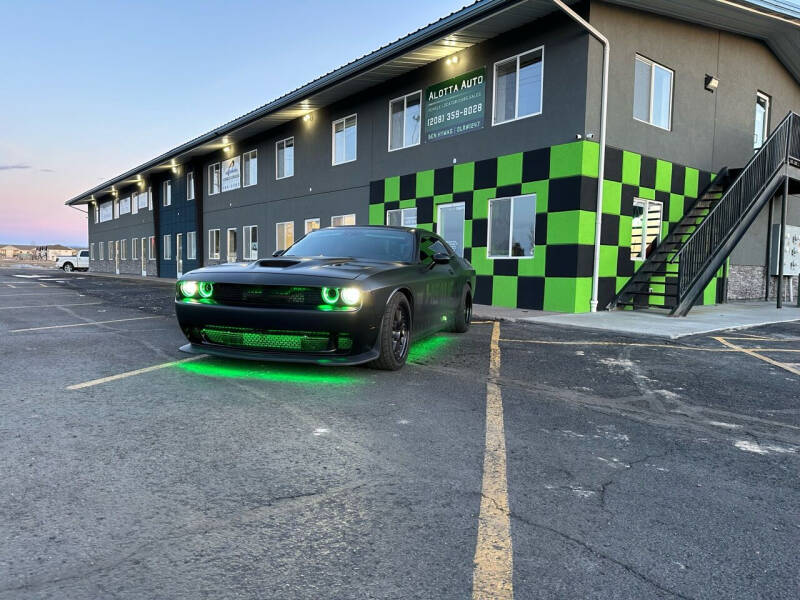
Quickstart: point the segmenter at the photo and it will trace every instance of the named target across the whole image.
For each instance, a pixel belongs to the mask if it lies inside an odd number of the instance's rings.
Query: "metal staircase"
[[[723,265],[732,251],[766,204],[778,191],[792,172],[795,177],[800,173],[800,115],[789,113],[764,144],[741,171],[737,173],[724,169],[701,195],[682,219],[650,254],[639,269],[610,304],[608,308],[643,308],[654,307],[670,309],[670,315],[685,316]]]

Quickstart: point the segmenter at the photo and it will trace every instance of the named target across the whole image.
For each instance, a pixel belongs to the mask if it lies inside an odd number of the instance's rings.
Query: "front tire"
[[[462,298],[456,313],[452,329],[455,333],[465,333],[469,328],[471,323],[472,311],[472,296],[469,286],[465,285],[462,294]]]
[[[380,353],[379,357],[370,363],[372,367],[383,370],[399,370],[406,363],[411,339],[411,311],[406,295],[397,292],[388,303],[381,322],[379,345]]]
[[[73,265],[70,263],[68,262],[63,265],[63,270],[66,272],[72,272],[73,270]]]

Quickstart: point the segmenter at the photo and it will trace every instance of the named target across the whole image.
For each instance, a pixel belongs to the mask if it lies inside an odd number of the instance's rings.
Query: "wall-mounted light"
[[[711,75],[706,74],[704,87],[708,92],[713,93],[717,90],[719,83],[719,79]]]
[[[313,120],[313,116],[309,113],[308,113],[303,116],[303,121],[307,123],[312,121]]]
[[[459,61],[459,57],[458,55],[454,55],[449,57],[445,60],[446,64],[457,64]]]
[[[224,148],[224,152],[227,154],[230,154],[232,151],[232,149],[230,145],[229,145]]]

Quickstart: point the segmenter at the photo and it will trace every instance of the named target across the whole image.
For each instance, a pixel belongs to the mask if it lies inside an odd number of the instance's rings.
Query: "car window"
[[[428,263],[432,261],[434,254],[441,253],[452,255],[452,254],[441,240],[431,235],[426,235],[421,238],[420,247],[420,261],[424,263]]]
[[[312,257],[349,257],[394,262],[412,262],[415,238],[413,232],[398,230],[375,228],[359,228],[352,226],[344,228],[323,229],[312,231],[284,252],[286,256]]]
[[[89,254],[89,252],[87,251],[82,251],[80,254],[81,257],[87,257]]]

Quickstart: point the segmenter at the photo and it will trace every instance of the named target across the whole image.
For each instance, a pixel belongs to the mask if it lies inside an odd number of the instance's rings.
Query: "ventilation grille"
[[[205,342],[228,347],[280,352],[300,352],[317,353],[343,351],[349,351],[352,347],[352,339],[346,334],[334,334],[323,332],[293,331],[263,331],[240,328],[227,328],[207,327],[202,329],[202,335]]]
[[[249,306],[269,308],[288,308],[311,309],[316,308],[322,301],[320,288],[315,288],[291,286],[268,286],[220,283],[215,283],[214,288],[214,300],[221,304],[240,306]]]

